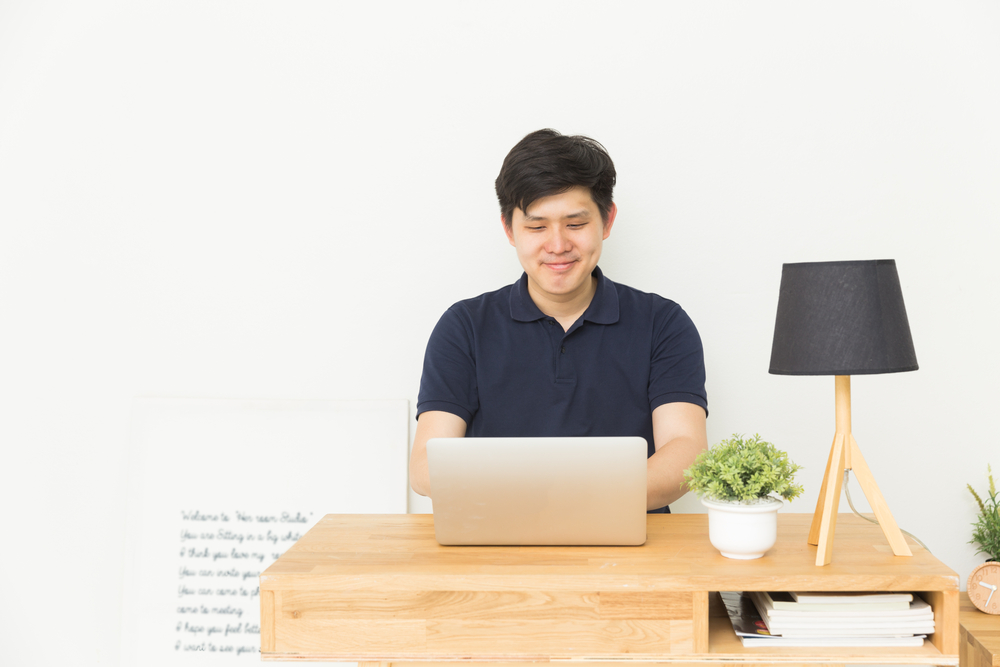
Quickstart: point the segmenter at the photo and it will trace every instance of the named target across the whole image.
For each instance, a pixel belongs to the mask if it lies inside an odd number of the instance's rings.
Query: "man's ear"
[[[617,212],[617,208],[616,204],[612,202],[609,208],[606,221],[603,222],[603,239],[607,239],[610,235],[612,226],[613,226]]]
[[[515,246],[512,225],[508,225],[501,213],[501,223],[505,233],[509,241],[510,245]]]

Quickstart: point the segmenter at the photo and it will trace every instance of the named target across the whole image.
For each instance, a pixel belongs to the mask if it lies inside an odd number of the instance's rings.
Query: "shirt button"
[[[563,353],[567,352],[566,351],[566,350],[565,346],[562,346],[561,351]]]
[[[546,321],[551,325],[553,325],[555,324],[555,320],[554,319],[550,319]]]

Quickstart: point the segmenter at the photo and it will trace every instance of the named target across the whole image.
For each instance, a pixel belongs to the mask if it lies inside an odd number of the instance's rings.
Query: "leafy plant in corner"
[[[778,449],[771,443],[761,440],[759,435],[744,439],[741,435],[735,434],[730,438],[722,441],[700,454],[691,467],[683,473],[689,489],[700,496],[720,501],[750,504],[776,493],[786,500],[792,500],[803,492],[802,486],[793,483],[794,475],[802,467],[791,462],[786,453]]]
[[[984,501],[971,485],[967,483],[967,487],[979,506],[980,512],[973,526],[972,540],[968,543],[978,545],[977,553],[986,553],[990,560],[1000,560],[1000,510],[997,491],[990,466],[988,465],[989,496]]]

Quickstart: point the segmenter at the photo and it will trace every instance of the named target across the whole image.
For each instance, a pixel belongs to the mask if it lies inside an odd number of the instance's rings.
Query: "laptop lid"
[[[436,540],[443,545],[642,545],[646,539],[646,469],[647,443],[642,437],[568,437],[564,438],[433,438],[428,441],[427,450]]]

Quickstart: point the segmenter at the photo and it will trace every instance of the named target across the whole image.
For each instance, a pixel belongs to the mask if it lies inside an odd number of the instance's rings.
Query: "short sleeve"
[[[702,343],[696,327],[685,311],[679,305],[673,304],[672,308],[656,315],[654,322],[650,371],[649,393],[650,411],[654,410],[661,405],[673,402],[685,402],[699,405],[708,412],[707,394],[705,388],[705,369]]]
[[[443,314],[432,333],[426,349],[417,404],[417,416],[426,411],[443,411],[459,416],[469,424],[478,410],[479,402],[476,371],[475,341],[471,319],[461,304],[456,304]]]

